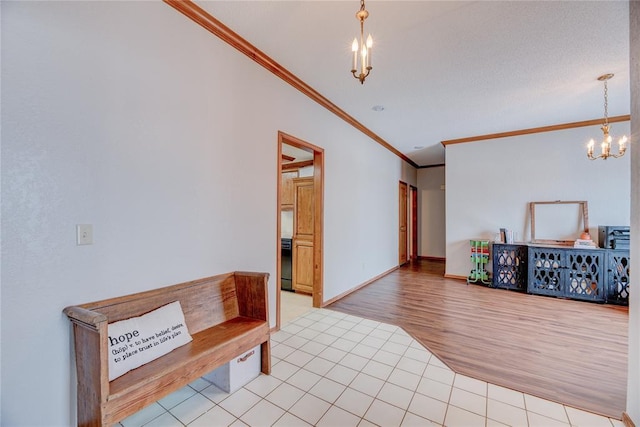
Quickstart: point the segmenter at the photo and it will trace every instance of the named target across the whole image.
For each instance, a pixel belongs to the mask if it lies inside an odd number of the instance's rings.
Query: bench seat
[[[115,412],[119,411],[120,405],[114,402],[122,401],[125,407],[132,397],[136,396],[136,405],[146,406],[158,400],[154,395],[149,396],[151,400],[146,401],[147,389],[167,388],[173,389],[182,387],[211,371],[211,365],[221,366],[247,349],[259,345],[269,337],[269,327],[265,322],[245,317],[237,317],[192,335],[193,341],[172,351],[161,357],[129,372],[110,382],[109,399],[112,403]],[[175,382],[176,387],[171,386]]]

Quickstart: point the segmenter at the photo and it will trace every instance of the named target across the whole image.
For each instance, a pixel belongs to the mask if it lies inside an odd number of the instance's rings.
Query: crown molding
[[[257,63],[337,116],[381,145],[412,166],[418,168],[417,164],[376,134],[321,94],[274,60],[196,4],[190,0],[162,0],[166,3],[213,34]]]
[[[599,125],[603,124],[603,119],[593,119],[595,120],[590,120],[554,125],[513,131],[483,135],[464,138],[440,141],[443,146],[463,143],[474,142],[484,140],[493,139],[516,136],[554,131],[590,126]],[[622,115],[608,118],[609,123],[621,122],[630,120],[630,115]]]
[[[419,166],[418,169],[436,168],[437,167],[445,167],[445,163],[440,163],[442,164],[423,165]]]

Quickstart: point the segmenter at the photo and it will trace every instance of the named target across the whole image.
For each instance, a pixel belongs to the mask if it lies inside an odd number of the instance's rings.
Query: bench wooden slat
[[[83,309],[106,316],[109,323],[127,319],[145,314],[169,303],[180,301],[188,329],[193,334],[207,328],[214,324],[223,322],[239,315],[238,301],[236,293],[235,273],[220,275],[124,296],[80,305],[76,307],[68,307],[64,312],[70,317],[74,317],[79,312],[78,308]]]

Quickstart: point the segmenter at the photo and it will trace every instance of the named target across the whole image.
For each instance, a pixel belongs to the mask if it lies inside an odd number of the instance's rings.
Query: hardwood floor
[[[628,308],[624,307],[552,298],[475,285],[467,285],[464,281],[443,278],[444,262],[421,260],[403,267],[332,304],[326,308],[401,326],[456,372],[563,404],[620,419],[626,403]]]

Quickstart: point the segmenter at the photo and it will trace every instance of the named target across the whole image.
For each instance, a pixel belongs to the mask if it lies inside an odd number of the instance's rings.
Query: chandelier
[[[360,44],[355,37],[352,44],[353,59],[351,72],[355,78],[359,80],[362,85],[369,74],[372,68],[371,63],[371,56],[373,40],[370,34],[368,35],[365,45],[364,34],[364,22],[370,14],[365,8],[365,4],[364,0],[361,0],[360,10],[355,14],[360,23]],[[358,75],[358,65],[360,70]]]
[[[611,154],[611,146],[612,138],[610,134],[609,135],[610,127],[608,120],[608,96],[607,81],[612,78],[615,74],[604,74],[596,79],[604,82],[604,122],[601,128],[603,132],[603,139],[601,145],[601,154],[597,156],[593,156],[595,143],[594,139],[590,140],[587,147],[587,155],[590,160],[601,158],[605,160],[610,157],[617,158],[621,157],[625,154],[626,148],[627,136],[623,135],[618,141],[618,154]]]

